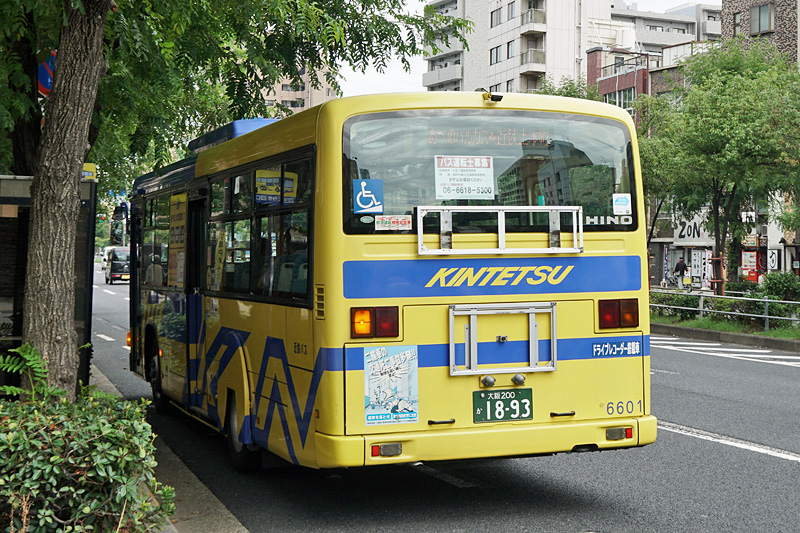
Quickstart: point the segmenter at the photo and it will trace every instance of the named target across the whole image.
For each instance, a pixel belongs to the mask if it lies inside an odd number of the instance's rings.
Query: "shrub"
[[[669,307],[654,307],[653,310],[657,315],[666,316],[676,316],[683,320],[695,318],[698,314],[699,298],[697,295],[685,294],[651,293],[650,298],[650,303],[664,305]]]
[[[139,532],[152,530],[174,512],[173,489],[158,483],[154,476],[154,434],[145,419],[146,402],[130,402],[104,395],[90,394],[85,391],[78,401],[73,403],[46,395],[40,398],[32,394],[29,401],[0,401],[0,526],[3,530],[36,532],[111,531]],[[41,382],[33,382],[32,389],[41,388]]]
[[[757,290],[759,286],[755,283],[750,281],[745,280],[738,282],[726,282],[724,288],[726,293],[729,292],[742,293],[747,294]]]
[[[790,301],[797,301],[800,297],[800,278],[792,272],[783,271],[781,272],[774,272],[766,274],[760,291],[772,299]]]

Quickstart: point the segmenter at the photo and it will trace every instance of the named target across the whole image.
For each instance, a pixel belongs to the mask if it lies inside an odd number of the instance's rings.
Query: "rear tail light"
[[[620,427],[616,428],[608,428],[606,431],[606,440],[618,440],[629,439],[633,438],[633,428],[629,427]]]
[[[637,327],[639,323],[638,299],[618,299],[616,300],[601,300],[598,302],[599,320],[599,328],[604,329],[627,327]]]
[[[399,311],[397,307],[378,307],[375,309],[376,321],[376,337],[397,337],[399,334]]]
[[[354,338],[377,337],[395,337],[399,336],[399,310],[397,306],[391,307],[383,307],[351,308],[351,336]]]

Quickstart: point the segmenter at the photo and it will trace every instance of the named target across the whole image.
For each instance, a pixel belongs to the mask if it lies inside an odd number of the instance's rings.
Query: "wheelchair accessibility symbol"
[[[354,214],[367,213],[383,213],[384,209],[383,202],[383,184],[382,180],[374,179],[366,179],[364,180],[356,180],[354,183]]]

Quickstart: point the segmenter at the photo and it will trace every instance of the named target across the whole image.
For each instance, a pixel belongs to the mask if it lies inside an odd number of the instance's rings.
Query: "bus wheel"
[[[152,393],[153,398],[152,402],[157,412],[165,415],[171,413],[171,407],[168,399],[163,393],[161,386],[160,362],[157,354],[158,350],[156,349],[154,354],[150,358],[149,370]]]
[[[237,432],[239,427],[235,400],[235,396],[231,395],[228,401],[226,413],[226,434],[228,443],[229,457],[229,461],[236,471],[243,473],[249,473],[255,470],[258,466],[258,461],[260,457],[258,451],[251,450],[248,446],[239,441]]]

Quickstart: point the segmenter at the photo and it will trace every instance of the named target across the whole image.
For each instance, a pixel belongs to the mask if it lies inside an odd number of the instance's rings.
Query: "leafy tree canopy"
[[[536,92],[540,94],[586,99],[590,100],[601,101],[602,97],[596,85],[589,85],[584,77],[580,77],[576,79],[566,76],[561,78],[558,84],[553,81],[552,77],[548,76],[542,81],[540,88]]]

